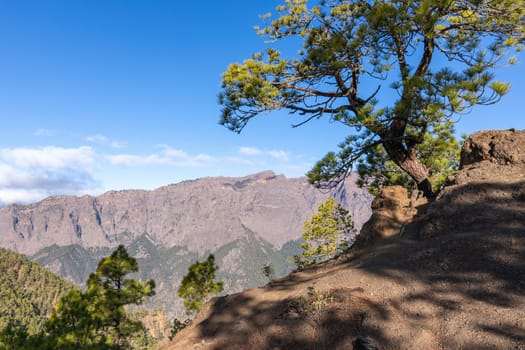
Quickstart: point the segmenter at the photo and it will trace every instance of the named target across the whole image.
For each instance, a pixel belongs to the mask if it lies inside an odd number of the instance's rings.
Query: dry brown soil
[[[381,239],[372,246],[355,249],[340,259],[315,268],[292,274],[267,286],[216,299],[207,304],[191,325],[179,333],[172,343],[164,346],[163,350],[172,349],[254,350],[261,349],[302,350],[365,349],[357,344],[367,342],[379,349],[469,349],[473,350],[504,349],[525,350],[525,151],[516,156],[502,156],[504,163],[480,157],[471,162],[465,162],[462,170],[425,213],[417,214],[417,221],[404,228],[403,234]],[[471,148],[481,150],[492,157],[498,154],[510,154],[523,147],[524,141],[503,151],[494,140],[501,136],[511,141],[519,136],[525,139],[525,132],[507,131],[503,134],[485,133]]]

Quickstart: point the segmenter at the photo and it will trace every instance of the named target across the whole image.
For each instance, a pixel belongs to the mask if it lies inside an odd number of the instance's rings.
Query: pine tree
[[[125,278],[129,274],[138,271],[138,264],[135,258],[130,257],[124,246],[120,245],[109,257],[105,257],[99,263],[96,271],[89,276],[86,292],[72,291],[62,299],[50,318],[47,327],[56,347],[63,349],[120,349],[127,348],[127,337],[135,331],[140,330],[142,326],[140,322],[131,320],[126,314],[125,305],[138,305],[154,294],[154,280],[149,280],[144,283],[130,278]]]
[[[271,282],[273,280],[275,273],[275,271],[270,261],[262,267],[262,272],[267,279]]]
[[[153,280],[149,280],[144,283],[130,278],[126,278],[126,275],[139,271],[137,260],[129,255],[124,246],[120,245],[110,256],[102,259],[99,263],[96,272],[91,274],[87,282],[87,295],[90,302],[88,309],[94,317],[97,327],[102,334],[109,337],[118,350],[124,342],[123,336],[129,334],[140,327],[140,324],[130,320],[126,315],[124,307],[128,305],[138,305],[142,303],[149,297],[154,295],[155,284]]]
[[[232,63],[224,74],[219,101],[223,106],[220,123],[232,131],[239,132],[255,117],[274,110],[287,110],[298,118],[295,127],[323,117],[351,128],[348,137],[341,143],[339,152],[330,152],[307,174],[311,182],[320,187],[333,187],[340,183],[359,161],[364,162],[366,167],[379,160],[386,171],[401,169],[429,199],[435,196],[431,177],[449,169],[440,161],[450,154],[449,147],[435,149],[431,155],[428,148],[429,142],[449,133],[448,140],[452,140],[453,121],[476,106],[496,103],[511,88],[508,84],[494,80],[494,71],[505,58],[511,64],[518,62],[513,53],[521,51],[525,42],[525,0],[446,0],[338,0],[326,1],[289,0],[277,9],[278,15],[257,31],[270,42],[285,41],[292,43],[303,42],[295,57],[287,58],[274,48],[267,49],[265,53],[257,53],[242,63]],[[424,157],[438,158],[435,162]]]
[[[453,135],[453,130],[452,123],[449,121],[441,125],[437,125],[435,129],[430,133],[426,133],[424,142],[417,147],[420,154],[419,159],[429,170],[429,180],[433,189],[440,190],[444,185],[448,177],[458,169],[459,165],[460,144]],[[375,196],[383,186],[400,185],[406,188],[410,194],[417,186],[413,179],[390,159],[381,145],[376,145],[374,148],[370,149],[368,153],[357,161],[357,171],[359,175],[358,185],[365,187]]]
[[[355,232],[353,222],[347,210],[340,205],[335,203],[334,198],[329,198],[319,206],[318,211],[314,214],[310,220],[304,223],[304,230],[302,234],[304,241],[301,245],[303,252],[302,254],[304,259],[299,259],[300,267],[304,267],[313,264],[327,260],[336,256],[345,250],[350,245],[349,238]]]
[[[213,254],[210,254],[206,261],[201,262],[197,261],[188,268],[188,274],[184,276],[178,291],[179,296],[184,299],[184,304],[187,314],[190,315],[199,311],[202,307],[203,303],[207,301],[211,295],[215,294],[223,290],[223,282],[215,282],[215,278],[218,267],[215,263],[215,259]]]
[[[96,323],[92,314],[89,310],[90,300],[86,294],[78,290],[74,290],[62,298],[53,312],[49,319],[46,327],[50,336],[53,340],[56,347],[62,349],[87,348],[96,344],[95,335]]]

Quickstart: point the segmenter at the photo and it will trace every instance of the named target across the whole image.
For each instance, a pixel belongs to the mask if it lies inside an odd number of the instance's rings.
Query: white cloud
[[[125,142],[117,141],[113,141],[110,143],[111,147],[112,147],[116,149],[122,149],[126,147],[127,145],[127,143]]]
[[[93,143],[104,144],[109,142],[109,140],[106,136],[99,134],[94,135],[88,136],[84,139],[87,141]]]
[[[10,148],[0,149],[0,204],[7,204],[15,202],[20,203],[28,203],[51,195],[64,194],[84,194],[95,190],[98,185],[94,177],[93,172],[95,152],[90,147],[66,148],[50,146],[39,148]]]
[[[92,148],[87,146],[83,146],[76,148],[64,148],[52,146],[48,146],[40,148],[10,148],[0,149],[0,159],[9,164],[24,168],[38,168],[58,170],[72,168],[91,168],[94,162],[94,152]]]
[[[147,182],[156,177],[155,186],[173,181],[173,169],[177,168],[176,173],[187,179],[220,173],[243,174],[268,169],[302,175],[301,169],[305,169],[304,164],[296,165],[298,158],[282,150],[267,150],[254,147],[241,147],[233,154],[223,154],[215,157],[205,153],[192,153],[166,145],[156,145],[155,149],[145,154],[128,153],[116,151],[102,155],[96,152],[94,146],[82,146],[69,148],[53,146],[34,148],[27,147],[11,148],[0,148],[0,206],[16,202],[21,203],[33,202],[52,195],[78,195],[99,193],[102,189],[102,184],[108,185],[117,182],[113,177],[128,171],[123,167],[135,167],[138,173],[152,175],[131,177],[126,181],[127,187],[140,188],[151,187]],[[89,138],[93,142],[106,142],[105,145],[111,145],[112,140],[102,135],[94,135]],[[104,159],[109,162],[102,168],[99,162]]]
[[[45,192],[36,190],[14,189],[4,189],[0,188],[0,205],[4,206],[5,205],[16,203],[23,204],[28,203],[35,202],[44,198],[48,196]]]
[[[285,162],[289,160],[289,155],[287,152],[280,150],[271,150],[266,152],[266,154],[267,154],[273,158],[283,161],[285,161]]]
[[[258,155],[262,154],[262,151],[260,149],[253,147],[241,147],[240,146],[239,151],[240,154],[249,156]]]
[[[163,153],[164,157],[171,159],[184,159],[188,157],[189,157],[187,153],[187,152],[180,150],[171,148],[170,146],[166,145],[159,145],[158,147],[163,149]]]
[[[112,164],[116,165],[125,166],[136,166],[152,164],[162,164],[163,162],[159,156],[155,155],[150,155],[144,156],[128,154],[119,154],[115,155],[106,155],[105,158],[109,160]]]
[[[228,163],[232,164],[247,165],[253,165],[255,164],[252,160],[239,157],[226,157],[225,160]]]
[[[198,155],[194,156],[194,160],[198,162],[214,162],[215,160],[215,158],[206,154],[196,154]]]
[[[286,162],[289,160],[289,153],[285,151],[281,150],[262,150],[258,148],[254,147],[240,147],[238,152],[242,155],[251,157],[254,156],[269,156],[275,159]]]
[[[215,158],[206,154],[201,154],[191,155],[184,151],[173,148],[167,145],[159,145],[160,151],[156,153],[145,155],[126,154],[106,155],[105,158],[109,160],[113,165],[126,166],[162,165],[165,166],[192,167],[197,167],[209,165],[215,162]]]
[[[120,141],[112,140],[106,136],[101,134],[95,134],[97,135],[92,135],[85,137],[85,141],[96,144],[103,145],[109,145],[113,148],[118,149],[122,149],[126,147],[128,143]]]
[[[39,137],[50,137],[54,135],[54,132],[48,129],[41,128],[34,131],[33,135]]]

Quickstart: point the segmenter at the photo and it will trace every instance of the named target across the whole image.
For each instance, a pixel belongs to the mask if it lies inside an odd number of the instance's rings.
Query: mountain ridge
[[[349,210],[358,229],[370,214],[371,195],[356,186],[354,174],[342,187],[330,192],[322,192],[310,185],[305,177],[289,179],[270,170],[242,177],[211,177],[187,181],[160,187],[152,191],[140,190],[109,191],[99,196],[64,196],[50,197],[28,206],[13,205],[0,209],[0,245],[28,256],[59,275],[82,286],[101,258],[107,255],[119,244],[124,244],[138,261],[140,267],[139,278],[157,280],[157,295],[151,300],[150,307],[167,307],[166,311],[171,315],[183,313],[182,303],[174,292],[190,264],[210,253],[216,254],[219,267],[218,277],[223,280],[226,294],[265,284],[267,279],[260,269],[270,262],[278,277],[287,274],[292,268],[286,258],[300,252],[299,243],[304,223],[325,199],[332,195]]]
[[[79,244],[85,247],[114,247],[121,243],[130,244],[136,236],[146,233],[151,236],[154,242],[166,246],[185,246],[194,251],[208,250],[219,247],[225,239],[231,240],[241,237],[243,224],[278,248],[301,232],[302,224],[323,200],[336,192],[324,193],[311,186],[304,177],[287,179],[284,175],[277,175],[270,170],[259,173],[242,177],[211,177],[187,181],[160,187],[152,191],[140,190],[109,191],[98,196],[54,196],[29,205],[10,205],[0,209],[0,246],[26,254],[35,254],[39,249],[55,244],[62,246]],[[341,199],[345,201],[344,205],[351,211],[358,227],[368,218],[371,196],[347,180]],[[207,237],[204,241],[195,238],[203,235]],[[274,220],[280,221],[280,225],[271,225]],[[347,197],[352,197],[352,202],[348,204]],[[191,232],[186,232],[190,226]]]

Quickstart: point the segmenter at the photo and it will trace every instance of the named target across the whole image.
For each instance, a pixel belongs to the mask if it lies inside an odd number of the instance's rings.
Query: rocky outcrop
[[[86,196],[80,197],[65,196],[51,197],[35,204],[25,206],[13,205],[0,209],[0,246],[26,254],[32,254],[45,247],[53,245],[64,246],[77,244],[85,248],[114,247],[119,244],[127,245],[144,234],[156,245],[165,247],[182,246],[196,252],[212,250],[244,236],[247,229],[278,248],[289,241],[300,237],[303,222],[309,218],[321,202],[331,195],[335,195],[351,213],[358,227],[369,218],[371,196],[364,190],[357,187],[353,177],[344,184],[344,189],[333,193],[322,193],[307,182],[306,178],[289,178],[268,171],[240,178],[218,177],[187,181],[150,191],[133,190],[109,192],[97,197]]]
[[[501,131],[481,131],[472,135],[465,141],[461,155],[461,165],[460,169],[451,182],[440,194],[438,199],[429,208],[425,224],[419,231],[420,237],[427,237],[437,234],[445,234],[467,229],[474,230],[486,227],[490,224],[494,230],[512,228],[525,228],[525,130],[520,131],[512,129]]]
[[[393,236],[399,234],[410,221],[417,212],[412,206],[407,194],[407,190],[401,186],[389,186],[382,189],[376,198],[372,202],[372,215],[369,220],[363,226],[361,232],[356,241],[356,245],[360,247],[372,244],[379,239]]]
[[[525,164],[525,130],[519,131],[514,129],[500,131],[494,130],[481,131],[474,134],[467,139],[464,143],[461,155],[461,167],[463,168],[474,163],[479,163],[486,160],[499,165],[516,165]]]

